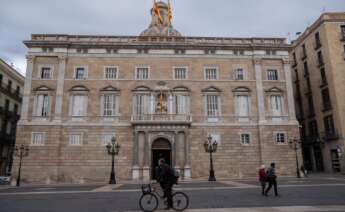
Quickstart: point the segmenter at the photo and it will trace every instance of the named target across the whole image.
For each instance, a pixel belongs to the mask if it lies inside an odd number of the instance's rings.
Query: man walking
[[[274,189],[275,196],[278,196],[277,185],[276,177],[277,178],[275,171],[275,164],[276,163],[272,162],[269,169],[267,171],[267,177],[269,185],[265,192],[265,196],[268,196],[268,193],[272,187],[273,185]]]
[[[157,170],[157,180],[160,184],[164,192],[164,196],[165,198],[166,196],[168,205],[167,206],[165,209],[169,209],[172,208],[172,203],[173,205],[172,198],[172,189],[173,185],[175,182],[174,172],[165,161],[164,159],[159,159],[159,167]]]

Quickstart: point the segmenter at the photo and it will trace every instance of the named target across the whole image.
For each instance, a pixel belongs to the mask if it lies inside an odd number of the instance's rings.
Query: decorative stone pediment
[[[110,85],[108,86],[107,86],[101,89],[100,91],[104,92],[109,91],[115,92],[119,92],[120,90]]]
[[[147,86],[139,86],[135,88],[131,91],[138,92],[143,91],[148,92],[153,90],[149,87]]]
[[[34,89],[32,90],[37,92],[38,91],[52,91],[54,90],[48,87],[49,86],[42,85]]]
[[[76,85],[78,86],[74,86],[68,91],[85,91],[86,92],[90,90],[86,87],[82,85]]]
[[[265,90],[265,92],[272,93],[281,93],[284,91],[280,88],[276,87],[272,87],[272,88]]]
[[[176,86],[178,87],[174,87],[172,91],[177,92],[190,92],[190,89],[184,86]]]
[[[248,88],[246,87],[238,87],[234,89],[231,91],[236,92],[244,92],[248,93],[252,91]]]
[[[209,86],[211,87],[208,87],[204,89],[202,89],[202,92],[222,92],[222,90],[214,86]]]

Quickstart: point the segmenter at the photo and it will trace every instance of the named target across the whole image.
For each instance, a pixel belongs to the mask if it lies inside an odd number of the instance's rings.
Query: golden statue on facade
[[[167,113],[167,101],[166,97],[167,98],[166,94],[164,94],[161,92],[160,91],[159,98],[156,108],[156,112],[161,113]]]

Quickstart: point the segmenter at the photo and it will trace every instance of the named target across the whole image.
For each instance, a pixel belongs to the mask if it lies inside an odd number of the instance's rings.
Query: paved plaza
[[[261,196],[258,184],[254,179],[250,180],[224,180],[211,183],[204,181],[182,182],[174,188],[183,191],[189,195],[190,199],[190,206],[188,211],[203,212],[213,211],[216,212],[234,211],[238,212],[253,211],[294,211],[298,212],[303,211],[345,211],[345,177],[341,176],[332,177],[324,176],[311,176],[313,177],[300,179],[292,178],[279,179],[279,192],[280,196],[275,198],[273,194],[267,197]],[[0,198],[1,212],[73,212],[77,211],[104,212],[127,211],[140,211],[138,201],[141,195],[140,184],[128,183],[120,183],[116,185],[103,185],[99,184],[91,185],[24,185],[18,188],[17,187],[5,186],[0,187]],[[161,204],[160,208],[164,208]]]

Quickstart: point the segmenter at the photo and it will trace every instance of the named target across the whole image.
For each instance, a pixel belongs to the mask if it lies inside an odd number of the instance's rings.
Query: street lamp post
[[[296,163],[296,170],[297,178],[298,178],[302,177],[300,176],[299,167],[298,154],[298,150],[300,147],[301,141],[296,138],[292,139],[289,142],[290,148],[294,150],[295,151]]]
[[[217,141],[212,142],[212,138],[210,134],[204,144],[205,151],[210,154],[210,168],[209,177],[208,181],[216,181],[213,165],[213,159],[212,155],[217,149]]]
[[[24,144],[22,144],[18,149],[18,146],[15,146],[15,156],[19,157],[19,163],[18,174],[16,184],[19,188],[20,184],[21,176],[21,172],[22,158],[28,156],[29,152],[29,150],[28,146],[24,146]]]
[[[110,177],[109,184],[116,184],[114,165],[115,161],[115,155],[118,155],[120,147],[121,146],[117,143],[116,142],[116,138],[112,136],[111,143],[108,143],[106,147],[107,149],[108,154],[112,156],[112,164]]]

